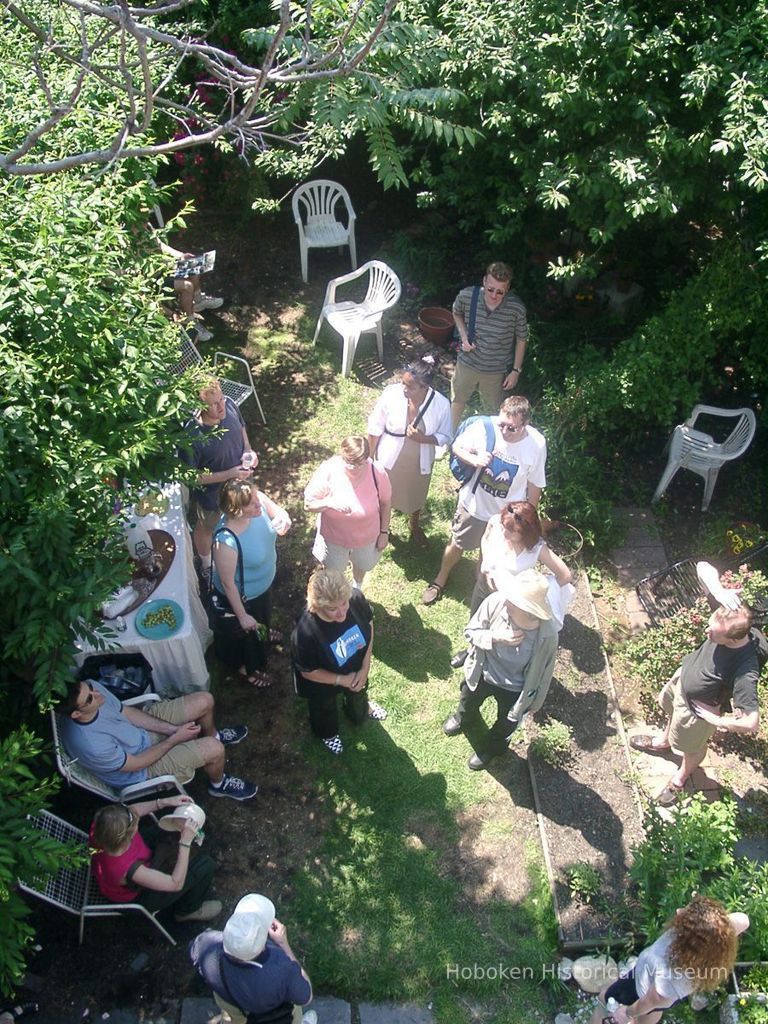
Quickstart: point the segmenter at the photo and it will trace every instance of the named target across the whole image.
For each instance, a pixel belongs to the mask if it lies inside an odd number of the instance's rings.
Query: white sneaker
[[[318,1018],[316,1011],[312,1010],[308,1010],[303,1013],[302,1018],[302,1024],[317,1024]]]
[[[204,342],[211,340],[213,337],[213,333],[206,328],[202,323],[195,323],[194,328],[198,340]]]
[[[196,313],[207,309],[219,309],[223,304],[223,298],[211,296],[205,293],[201,293],[199,297],[194,304],[194,309]]]

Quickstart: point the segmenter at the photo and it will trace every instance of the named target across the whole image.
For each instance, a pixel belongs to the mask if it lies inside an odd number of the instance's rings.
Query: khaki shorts
[[[689,708],[682,695],[680,676],[670,680],[661,691],[660,698],[661,706],[671,721],[669,737],[672,748],[681,753],[695,754],[705,749],[716,728],[698,717]]]
[[[473,551],[479,548],[488,523],[478,519],[471,515],[459,500],[452,522],[452,536],[454,544],[463,551]]]
[[[317,532],[312,552],[316,559],[328,569],[334,569],[344,574],[348,565],[352,563],[353,575],[360,580],[364,574],[372,570],[378,562],[382,552],[376,548],[376,542],[363,547],[349,548],[329,543]]]
[[[174,747],[155,763],[147,768],[147,774],[150,779],[165,774],[175,775],[179,782],[184,783],[192,779],[197,769],[207,763],[201,752],[201,745],[196,739]],[[145,713],[162,721],[174,725],[182,725],[190,720],[183,696],[172,700],[153,702],[141,708]],[[166,738],[165,734],[149,732],[153,742],[159,742]]]
[[[457,359],[455,371],[452,378],[451,387],[451,400],[466,404],[477,389],[491,414],[497,414],[504,396],[502,386],[505,374],[497,372],[489,373],[482,372],[465,365],[461,360]]]
[[[213,532],[223,513],[218,508],[214,509],[205,509],[193,499],[196,521],[201,524],[211,532]]]

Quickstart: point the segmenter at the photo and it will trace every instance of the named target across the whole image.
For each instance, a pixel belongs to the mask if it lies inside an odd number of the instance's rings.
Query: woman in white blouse
[[[426,537],[420,524],[420,515],[426,501],[437,446],[448,444],[453,439],[449,400],[430,386],[434,372],[434,359],[429,356],[411,363],[402,371],[400,381],[386,388],[369,416],[367,428],[371,453],[387,470],[392,486],[392,507],[408,515],[411,540],[422,546],[426,544]]]

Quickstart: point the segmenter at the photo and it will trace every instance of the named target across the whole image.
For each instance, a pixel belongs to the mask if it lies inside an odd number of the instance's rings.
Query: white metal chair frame
[[[142,798],[163,790],[173,789],[181,795],[187,795],[183,786],[192,779],[179,780],[173,775],[167,774],[148,779],[144,782],[131,784],[121,789],[109,785],[68,754],[61,739],[57,713],[52,708],[50,716],[55,756],[58,769],[68,784],[78,786],[110,802],[118,802]],[[149,693],[122,702],[124,706],[144,704],[161,699],[158,695]]]
[[[79,917],[79,944],[82,944],[86,917],[116,916],[128,911],[138,911],[153,923],[174,947],[177,943],[156,916],[159,911],[152,912],[140,903],[113,903],[101,894],[90,870],[90,847],[88,834],[48,811],[42,810],[28,819],[33,828],[62,843],[79,847],[86,861],[78,867],[61,867],[55,875],[39,876],[29,882],[19,881],[20,890]]]
[[[382,318],[384,311],[395,305],[401,296],[401,283],[395,272],[382,261],[374,260],[366,263],[351,273],[332,279],[328,284],[321,313],[318,319],[313,341],[315,345],[324,319],[343,338],[342,376],[349,376],[360,336],[365,333],[376,333],[379,358],[383,358]],[[338,287],[363,277],[369,273],[369,281],[366,295],[362,302],[346,301],[336,301],[336,292]]]
[[[701,510],[706,511],[710,504],[719,472],[724,464],[741,456],[751,444],[756,428],[756,416],[750,408],[726,409],[699,404],[694,407],[691,415],[685,423],[675,427],[670,440],[668,462],[652,500],[658,501],[679,469],[685,468],[703,477],[705,482]],[[737,422],[727,438],[718,444],[711,435],[692,429],[700,413],[725,418],[736,418]]]
[[[292,198],[292,210],[299,234],[302,279],[306,283],[308,279],[308,249],[313,248],[349,247],[352,270],[357,268],[355,229],[356,216],[348,192],[342,185],[327,179],[317,179],[299,186],[294,192]],[[337,218],[336,209],[340,201],[346,207],[347,225]]]
[[[214,356],[213,363],[215,374],[220,383],[223,394],[240,406],[251,396],[255,399],[262,421],[266,426],[266,418],[258,395],[256,391],[250,366],[247,360],[240,356],[233,355],[222,351],[217,351]],[[192,367],[203,363],[203,358],[187,332],[183,329],[180,333],[181,357],[172,369],[173,374],[179,374]],[[223,376],[218,373],[218,369],[226,360],[241,366],[247,379],[247,383]]]

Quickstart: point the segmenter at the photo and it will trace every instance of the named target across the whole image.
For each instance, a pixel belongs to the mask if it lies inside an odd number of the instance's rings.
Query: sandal
[[[272,677],[264,672],[258,671],[251,674],[246,677],[247,681],[257,689],[262,689],[270,687],[273,682]]]
[[[443,586],[434,581],[432,581],[423,592],[422,597],[422,604],[426,606],[430,606],[437,602],[442,597],[444,590]]]
[[[367,716],[375,721],[383,721],[387,719],[388,713],[384,708],[375,701],[369,700]]]
[[[278,644],[282,643],[283,637],[281,631],[274,629],[269,629],[269,642],[271,643]]]
[[[663,807],[670,807],[676,803],[680,795],[684,790],[684,786],[679,786],[673,783],[670,779],[656,798],[656,803]]]
[[[654,741],[659,737],[647,734],[633,735],[629,739],[630,747],[635,750],[646,753],[653,754],[663,754],[671,750],[670,745],[662,745]]]

